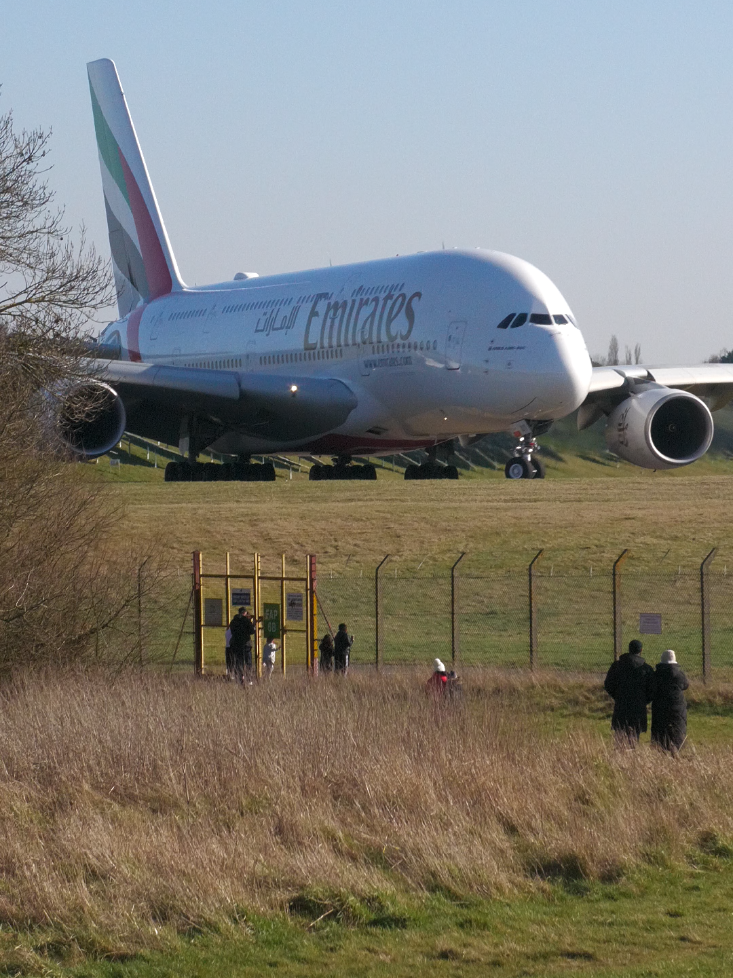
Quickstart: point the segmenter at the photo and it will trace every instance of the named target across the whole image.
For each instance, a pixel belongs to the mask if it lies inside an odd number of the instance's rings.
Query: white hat
[[[442,661],[438,658],[434,659],[433,667],[435,672],[445,672],[446,669]]]
[[[662,652],[661,657],[661,663],[666,664],[676,664],[676,660],[675,651],[669,649]]]

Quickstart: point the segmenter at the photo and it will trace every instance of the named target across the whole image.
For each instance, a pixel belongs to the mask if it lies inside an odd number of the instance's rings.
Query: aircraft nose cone
[[[542,388],[541,398],[544,403],[538,406],[539,410],[557,417],[562,417],[577,409],[586,398],[592,375],[592,365],[581,334],[577,329],[555,332],[547,335],[547,345],[540,372],[545,378]]]

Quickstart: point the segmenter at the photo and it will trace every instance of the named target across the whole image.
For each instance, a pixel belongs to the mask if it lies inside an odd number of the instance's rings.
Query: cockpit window
[[[506,329],[514,318],[516,313],[512,313],[507,316],[498,324],[497,329]]]
[[[530,322],[534,324],[543,325],[552,325],[552,316],[548,314],[537,313],[533,313],[530,317]]]
[[[527,314],[521,312],[512,323],[511,328],[516,328],[522,326],[527,320]]]
[[[563,315],[554,315],[553,317],[555,324],[568,324],[568,319]]]

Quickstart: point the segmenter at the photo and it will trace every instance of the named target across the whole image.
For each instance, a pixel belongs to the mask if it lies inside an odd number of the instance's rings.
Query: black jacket
[[[652,701],[652,720],[651,733],[652,739],[667,749],[673,746],[677,748],[681,747],[686,737],[687,715],[687,706],[683,691],[687,689],[689,684],[685,674],[676,663],[661,663],[656,666],[654,695]]]
[[[345,660],[353,642],[353,639],[344,631],[338,630],[334,639],[334,655],[336,659]]]
[[[231,633],[231,638],[230,647],[239,649],[243,648],[246,644],[251,644],[252,638],[255,632],[255,625],[251,618],[238,615],[232,619],[229,626]]]
[[[615,730],[627,730],[639,733],[647,730],[647,703],[651,701],[654,689],[654,670],[639,654],[625,653],[609,668],[603,687],[615,701],[611,728]]]

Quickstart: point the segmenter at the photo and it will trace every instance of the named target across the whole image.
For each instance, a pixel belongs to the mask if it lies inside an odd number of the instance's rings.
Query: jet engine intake
[[[638,466],[653,469],[673,468],[692,463],[705,454],[711,444],[714,428],[711,412],[703,401],[691,393],[662,387],[653,387],[632,395],[615,407],[608,418],[605,434],[608,447],[614,454]]]
[[[95,379],[72,385],[56,396],[57,405],[56,420],[57,431],[65,447],[76,455],[92,458],[105,454],[119,442],[125,430],[127,418],[123,402],[115,390],[107,384]]]

